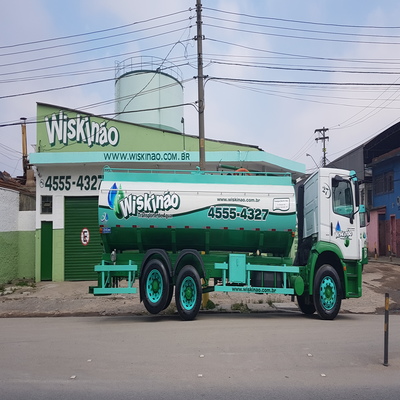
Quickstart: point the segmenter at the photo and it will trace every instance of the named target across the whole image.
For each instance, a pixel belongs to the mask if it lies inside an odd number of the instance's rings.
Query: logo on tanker
[[[149,193],[143,193],[143,195],[130,194],[126,196],[121,186],[118,187],[116,183],[114,183],[111,188],[108,194],[108,204],[110,208],[114,210],[116,217],[120,219],[124,218],[126,219],[132,216],[136,216],[141,213],[152,214],[156,214],[174,209],[178,209],[180,205],[180,198],[178,194],[167,191],[160,195]]]

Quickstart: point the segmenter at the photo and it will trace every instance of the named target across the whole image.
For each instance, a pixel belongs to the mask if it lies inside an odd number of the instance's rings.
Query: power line
[[[178,28],[180,29],[176,29],[156,34],[142,38],[138,38],[138,39],[115,43],[98,47],[91,48],[73,52],[62,54],[47,56],[29,60],[23,63],[28,63],[40,61],[46,61],[51,59],[70,56],[99,50],[103,50],[107,48],[113,47],[148,39],[166,35],[167,34],[174,33],[182,30],[182,28]],[[22,61],[19,61],[6,64],[0,64],[0,67],[7,67],[11,66],[20,65]]]
[[[363,110],[360,111],[340,124],[336,125],[336,129],[341,129],[354,126],[355,125],[359,123],[363,122],[367,119],[371,118],[372,116],[376,115],[376,113],[381,111],[382,108],[375,108],[377,111],[372,114],[372,112],[370,112],[365,116],[351,123],[348,123],[346,127],[344,124],[350,121],[362,113]],[[396,92],[391,94],[393,95],[392,96],[396,93],[398,94],[396,98],[390,100],[390,103],[388,99],[384,99],[384,103],[385,103],[389,102],[389,105],[390,104],[396,100],[399,96],[399,92],[397,89]],[[374,102],[378,101],[381,96],[389,90],[389,86],[385,91],[378,96],[378,98],[374,99],[370,104],[371,106]],[[399,78],[394,82],[396,83],[400,78]],[[364,108],[367,109],[368,106]],[[386,105],[385,108],[387,107]]]
[[[267,56],[261,55],[235,54],[231,54],[227,55],[219,53],[204,53],[204,55],[210,58],[214,57],[220,57],[222,58],[227,57],[235,59],[260,59],[265,60],[265,59],[302,60],[326,61],[335,62],[346,63],[369,64],[381,64],[386,66],[388,63],[395,65],[400,64],[400,58],[382,58],[376,59],[372,58],[366,59],[362,59],[330,57],[324,57],[300,54],[269,51],[273,55]],[[232,42],[223,42],[226,44],[234,46],[236,44]],[[207,38],[207,40],[218,41],[211,38]],[[259,48],[255,50],[263,50]]]
[[[276,86],[276,90],[262,88],[267,85],[264,85],[260,87],[250,84],[248,86],[240,82],[233,82],[213,81],[216,83],[222,84],[258,93],[280,97],[295,100],[304,101],[321,104],[325,104],[358,108],[362,107],[364,109],[372,106],[367,106],[355,104],[354,100],[361,101],[367,101],[371,100],[366,98],[344,97],[334,96],[330,94],[328,95],[318,95],[314,93],[311,94],[288,92],[281,90],[287,87],[293,88],[293,85],[284,85]],[[315,100],[316,98],[323,99],[327,99],[348,100],[352,102],[350,104],[340,103],[335,103],[331,101],[321,101]],[[303,89],[310,90],[322,90],[326,91],[326,87],[303,87]],[[355,92],[364,88],[354,88],[351,92]],[[331,90],[339,90],[335,86],[328,89]],[[307,97],[311,97],[313,99],[307,99]]]
[[[289,67],[282,64],[276,64],[253,62],[255,63],[232,62],[210,58],[209,63],[210,64],[224,65],[233,66],[255,68],[277,70],[298,71],[303,72],[318,72],[335,73],[339,72],[343,73],[389,75],[398,74],[398,67],[393,67],[393,71],[363,71],[366,67],[357,67],[358,70],[350,70],[336,69],[332,68],[328,69],[321,68],[314,66],[305,66],[303,67],[294,65]],[[23,82],[35,80],[46,79],[91,74],[98,72],[103,73],[113,71],[115,67],[107,67],[101,68],[80,70],[42,75],[31,75],[23,78],[7,79],[0,80],[0,83],[8,83]],[[169,59],[169,61],[175,63],[185,59],[189,61],[192,57],[195,62],[195,55],[186,58],[182,57]],[[186,65],[190,65],[189,62],[184,64],[180,64],[180,66]],[[355,67],[349,67],[352,68],[357,68]]]
[[[215,17],[207,15],[206,14],[205,19],[210,19],[214,20],[227,22],[231,23],[235,23],[239,25],[245,25],[258,27],[275,29],[288,31],[301,32],[316,34],[334,35],[349,36],[368,37],[377,38],[383,38],[400,39],[400,35],[371,34],[346,32],[325,31],[310,29],[304,29],[289,27],[278,25],[269,25],[263,24],[253,23],[237,20],[222,18]],[[260,32],[254,31],[248,31],[255,34]]]
[[[323,63],[316,64],[318,63],[311,64],[306,60],[300,60],[308,63],[294,63],[292,62],[299,59],[293,58],[271,56],[250,56],[232,55],[226,56],[218,54],[206,54],[207,57],[210,63],[223,63],[241,66],[247,66],[262,67],[266,66],[273,67],[286,67],[304,69],[330,69],[334,73],[342,70],[338,68],[345,68],[354,71],[369,71],[373,67],[376,72],[388,70],[393,71],[398,71],[400,62],[387,60],[379,64],[365,60],[361,66],[362,63],[357,63],[357,65],[347,65],[352,63],[352,60],[343,59],[330,61],[331,65],[327,65],[325,59]],[[336,66],[344,63],[348,63],[342,67]],[[281,62],[277,62],[274,60],[282,60]],[[312,60],[315,61],[323,61],[321,60]]]
[[[273,80],[249,79],[238,78],[222,77],[208,77],[206,81],[216,80],[225,81],[240,82],[244,82],[258,84],[276,85],[277,84],[293,85],[302,86],[322,86],[320,87],[329,86],[346,86],[350,87],[352,86],[359,87],[357,86],[369,87],[369,86],[373,87],[400,86],[400,83],[383,83],[377,82],[373,83],[359,82],[328,82],[306,81],[295,81]]]
[[[364,44],[375,45],[373,44],[380,45],[400,45],[400,42],[392,42],[374,41],[356,40],[344,39],[324,38],[295,35],[282,34],[267,32],[250,31],[250,30],[243,29],[231,27],[224,27],[224,26],[205,23],[204,26],[207,26],[219,29],[234,31],[245,33],[249,33],[261,35],[277,37],[295,39],[318,41],[330,42],[343,43],[351,43]]]
[[[94,81],[76,84],[67,85],[60,87],[50,88],[38,90],[27,92],[0,96],[0,99],[4,99],[18,97],[30,95],[34,94],[50,92],[52,91],[68,89],[78,87],[87,86],[89,85],[102,83],[110,81],[114,81],[114,78],[108,78],[110,79],[105,79]]]
[[[338,151],[334,153],[331,153],[332,156],[334,156],[341,153],[343,154],[349,151],[349,148],[354,148],[364,143],[366,143],[377,135],[384,131],[395,124],[399,122],[400,118],[400,117],[397,117],[397,118],[393,120],[389,123],[384,126],[383,128],[378,131],[376,131],[372,134],[368,135],[366,138],[351,145],[346,144],[346,148]]]
[[[197,105],[193,102],[186,102],[182,103],[173,105],[158,107],[149,108],[133,110],[125,111],[120,112],[119,114],[124,114],[139,113],[151,111],[161,110],[180,107],[185,106],[189,106],[194,107],[197,111]],[[46,116],[38,116],[32,120],[27,120],[25,125],[35,125],[45,123],[44,118]],[[113,111],[112,113],[105,113],[100,115],[89,113],[88,115],[102,119],[106,119],[113,120],[112,116],[116,115]],[[16,122],[12,122],[4,123],[0,124],[0,128],[22,125],[20,121],[19,122],[15,121]],[[76,110],[70,110],[73,111],[80,111]]]
[[[97,34],[125,28],[133,26],[141,23],[145,23],[164,18],[177,15],[189,11],[187,10],[180,11],[164,15],[147,19],[146,20],[138,21],[128,24],[110,28],[83,33],[75,34],[71,35],[45,39],[36,41],[26,42],[10,45],[0,46],[0,49],[10,48],[24,46],[49,42],[68,39],[85,36]]]
[[[153,29],[161,28],[185,21],[187,20],[186,19],[154,26],[148,28],[144,28],[139,30],[126,32],[113,35],[90,39],[76,42],[61,44],[45,47],[26,50],[10,53],[6,53],[0,54],[0,56],[12,56],[16,55],[48,50],[56,49],[60,48],[88,43],[93,43],[91,42],[97,41],[129,35],[131,35],[147,31]],[[118,42],[117,45],[122,44],[130,43],[130,41],[126,42]],[[69,54],[75,54],[74,52]],[[100,47],[101,49],[105,47]]]
[[[310,148],[310,146],[313,142],[314,134],[311,134],[310,136],[304,143],[291,158],[293,161],[301,157],[299,156],[303,156],[306,151]]]
[[[104,68],[97,68],[91,69],[81,70],[66,72],[62,72],[44,75],[33,75],[12,79],[8,79],[0,80],[0,83],[4,84],[21,82],[36,81],[56,78],[69,77],[77,76],[96,73],[107,73],[115,71],[115,67],[106,67]]]
[[[51,69],[56,68],[61,68],[93,62],[95,62],[112,58],[113,59],[120,57],[132,56],[134,54],[146,52],[151,51],[170,46],[175,43],[167,43],[169,44],[160,45],[140,50],[127,52],[125,53],[121,53],[117,55],[110,55],[102,57],[86,60],[67,63],[54,66],[49,66],[37,68],[21,71],[16,71],[5,73],[0,73],[0,76],[12,75],[24,73],[29,73]],[[185,42],[186,40],[182,41]]]
[[[297,67],[275,66],[252,64],[239,63],[227,62],[210,60],[212,64],[216,64],[233,66],[246,67],[265,69],[277,70],[292,71],[311,72],[332,73],[362,74],[390,75],[399,75],[398,69],[397,71],[368,71],[350,70],[332,69]]]
[[[144,95],[148,94],[172,87],[177,85],[184,84],[192,80],[194,78],[190,78],[180,82],[176,82],[157,87],[152,89],[140,92],[139,95]],[[95,106],[103,105],[112,103],[126,99],[131,98],[131,95],[127,95],[127,96],[116,98],[79,107],[80,110],[89,109]],[[101,83],[103,81],[96,81],[74,85],[59,87],[58,88],[46,89],[43,91],[48,91],[66,89],[82,86],[89,84]],[[22,123],[20,121],[1,123],[0,127],[3,127],[19,125]],[[33,92],[27,92],[17,95],[13,95],[11,96],[27,95],[34,94],[41,91],[37,91]],[[25,123],[29,124],[34,122],[29,121],[30,119]],[[110,79],[103,80],[108,81],[114,80],[114,78]],[[110,114],[102,114],[105,115],[114,115],[115,113]],[[137,112],[136,110],[128,112]],[[126,112],[122,112],[119,114],[123,114]]]
[[[225,41],[208,37],[207,36],[207,40],[212,42],[219,43],[247,50],[250,50],[258,52],[293,58],[300,60],[309,60],[332,61],[344,61],[354,63],[363,63],[367,62],[371,64],[375,63],[384,64],[388,61],[376,60],[373,59],[369,61],[364,59],[343,59],[331,57],[327,57],[315,56],[307,54],[300,54],[281,52],[273,51],[260,48],[242,45],[233,42]],[[398,61],[400,59],[395,59]]]
[[[244,13],[240,13],[223,10],[219,10],[214,8],[204,7],[202,9],[214,11],[218,13],[228,14],[237,16],[241,16],[250,18],[266,20],[271,20],[281,22],[285,22],[303,24],[321,26],[326,26],[346,28],[357,28],[378,29],[400,29],[400,26],[387,26],[365,25],[359,25],[328,23],[316,22],[310,21],[306,21],[291,19],[286,19],[282,18],[261,16]]]

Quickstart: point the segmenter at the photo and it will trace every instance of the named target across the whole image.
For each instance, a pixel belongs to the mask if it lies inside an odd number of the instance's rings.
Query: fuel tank
[[[223,172],[147,170],[115,169],[105,168],[99,195],[99,224],[105,251],[109,252],[115,249],[119,251],[136,250],[142,252],[152,248],[156,248],[174,252],[184,249],[195,249],[199,251],[252,252],[268,253],[278,256],[288,256],[292,245],[296,224],[295,195],[290,173],[259,173],[239,174]]]

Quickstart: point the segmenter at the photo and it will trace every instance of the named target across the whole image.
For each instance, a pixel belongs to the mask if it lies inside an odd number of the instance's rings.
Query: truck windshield
[[[352,217],[354,209],[353,206],[351,183],[346,180],[340,180],[332,179],[333,195],[333,209],[334,213],[350,218]]]

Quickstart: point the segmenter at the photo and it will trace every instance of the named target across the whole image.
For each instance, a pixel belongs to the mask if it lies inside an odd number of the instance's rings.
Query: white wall
[[[0,232],[12,232],[18,230],[18,224],[19,202],[19,194],[17,191],[3,188],[0,187]]]

